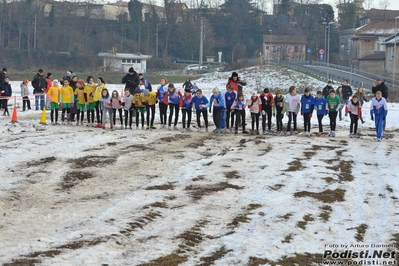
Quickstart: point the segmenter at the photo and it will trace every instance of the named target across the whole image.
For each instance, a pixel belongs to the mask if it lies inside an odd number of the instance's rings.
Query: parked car
[[[203,65],[202,64],[200,68],[199,64],[191,64],[193,65],[188,65],[185,69],[189,71],[191,70],[195,70],[198,71],[199,69],[204,70],[202,69],[207,69],[208,67]]]

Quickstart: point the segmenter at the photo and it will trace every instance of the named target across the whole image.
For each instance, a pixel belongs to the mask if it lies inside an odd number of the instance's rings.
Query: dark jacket
[[[185,81],[182,86],[183,88],[184,89],[189,88],[191,90],[193,86],[191,82],[192,81]]]
[[[4,83],[4,81],[1,85],[0,83],[0,88],[1,96],[5,96],[9,97],[12,96],[12,89],[10,84],[8,83]]]
[[[328,86],[328,85],[324,87],[322,93],[324,98],[328,98],[327,97],[330,93],[330,91],[334,89],[332,86]]]
[[[382,95],[382,97],[384,97],[387,101],[388,95],[388,89],[384,82],[382,82],[382,83],[374,87],[373,85],[372,90],[372,94],[373,92],[374,96],[377,91],[381,91]]]
[[[35,94],[44,93],[44,92],[47,87],[47,83],[44,76],[42,74],[41,76],[37,73],[33,78],[32,82],[31,83],[34,88],[33,93]]]
[[[133,74],[128,73],[122,78],[121,83],[124,84],[125,84],[125,89],[129,89],[132,95],[133,93],[134,95],[134,90],[139,87],[140,82],[138,74],[134,70]]]
[[[352,95],[353,94],[351,86],[347,85],[342,85],[342,88],[343,100],[349,100],[349,99]]]
[[[1,71],[0,74],[0,84],[4,83],[5,79],[5,75],[3,71]]]

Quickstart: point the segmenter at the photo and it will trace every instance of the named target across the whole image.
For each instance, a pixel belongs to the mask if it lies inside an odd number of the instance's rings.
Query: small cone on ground
[[[12,123],[18,122],[17,119],[17,110],[16,106],[14,106],[13,111],[11,122],[14,122]]]
[[[41,124],[46,124],[46,108],[43,108],[43,109],[40,121]]]

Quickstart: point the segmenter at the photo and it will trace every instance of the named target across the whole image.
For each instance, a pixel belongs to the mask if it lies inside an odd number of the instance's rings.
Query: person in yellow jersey
[[[102,113],[103,115],[102,108],[102,104],[100,101],[100,99],[102,95],[102,91],[105,87],[105,82],[103,78],[101,77],[99,77],[97,82],[97,86],[96,86],[93,99],[94,105],[96,111],[96,115],[97,123],[95,127],[98,128],[102,128]],[[93,123],[95,122],[93,121],[92,121]]]
[[[67,113],[67,124],[70,125],[71,123],[71,109],[74,105],[74,92],[73,88],[69,85],[69,80],[65,79],[64,82],[63,86],[61,87],[60,96],[60,108],[62,108],[62,114],[61,121],[62,119],[62,124],[65,125],[65,113]]]
[[[85,86],[84,92],[85,96],[86,103],[87,117],[87,122],[88,122],[87,126],[94,126],[94,118],[95,100],[94,102],[95,93],[97,85],[94,83],[94,79],[92,76],[88,76],[87,79],[87,83]],[[100,91],[99,96],[101,93]]]
[[[51,125],[59,125],[58,120],[59,100],[61,90],[59,87],[59,83],[57,79],[54,79],[52,82],[52,86],[49,88],[47,92],[48,98],[50,102],[50,109]],[[55,121],[54,118],[54,113],[55,115]]]
[[[77,116],[76,125],[78,126],[79,124],[83,126],[84,116],[85,109],[86,105],[85,93],[84,88],[85,90],[85,84],[83,80],[78,80],[77,83],[77,87],[74,93],[77,99]]]
[[[144,128],[144,114],[146,110],[146,98],[144,94],[144,93],[141,92],[140,88],[138,88],[134,91],[135,93],[133,97],[133,103],[134,107],[136,110],[136,129],[140,128],[139,127],[139,115],[141,115],[141,125],[143,130]]]
[[[147,116],[146,114],[147,124],[147,130],[150,129],[156,129],[155,125],[154,127],[155,109],[157,101],[157,93],[153,91],[149,91],[149,89],[145,89],[144,93],[146,101],[146,108]],[[150,111],[151,113],[151,121],[150,118]]]

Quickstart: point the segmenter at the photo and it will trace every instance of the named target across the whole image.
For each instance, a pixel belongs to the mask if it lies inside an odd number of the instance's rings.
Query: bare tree
[[[385,10],[387,9],[390,4],[390,1],[388,0],[380,0],[379,3],[379,8]]]
[[[370,10],[373,5],[374,0],[365,0],[364,2],[364,6],[365,10]]]

